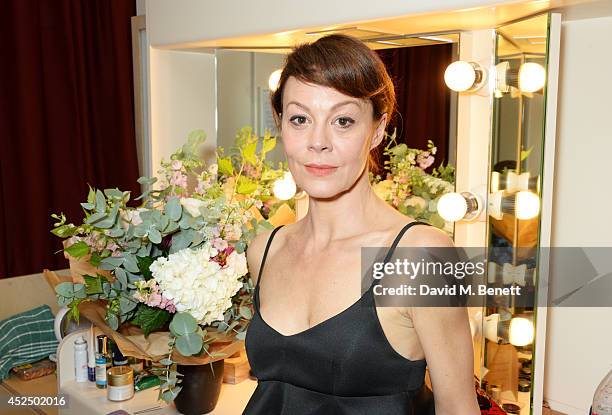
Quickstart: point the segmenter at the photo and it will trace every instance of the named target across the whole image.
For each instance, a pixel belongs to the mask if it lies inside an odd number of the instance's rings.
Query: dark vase
[[[177,371],[183,375],[181,384],[182,388],[174,401],[176,407],[179,412],[186,415],[196,415],[205,414],[213,411],[217,404],[221,389],[223,379],[224,365],[224,360],[219,360],[211,364],[195,365],[177,365]]]

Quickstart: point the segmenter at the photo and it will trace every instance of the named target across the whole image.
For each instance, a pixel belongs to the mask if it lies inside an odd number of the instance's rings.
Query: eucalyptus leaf
[[[103,229],[108,229],[114,226],[117,220],[119,208],[119,205],[115,205],[111,210],[109,214],[103,219],[96,223],[96,226]]]
[[[106,212],[102,211],[101,212],[93,213],[95,214],[89,216],[86,220],[85,223],[90,224],[95,224],[105,218],[107,217]]]
[[[176,348],[182,355],[187,356],[191,356],[197,354],[201,351],[203,343],[203,339],[199,334],[195,333],[187,333],[189,334],[178,336],[176,339]]]
[[[84,209],[89,210],[93,210],[95,207],[96,206],[92,203],[82,203],[80,204]]]
[[[186,312],[180,312],[175,314],[170,324],[169,328],[173,335],[177,336],[182,336],[197,332],[196,331],[198,326],[196,321],[194,317],[190,314]]]
[[[57,284],[55,287],[55,292],[59,295],[64,297],[71,298],[74,296],[74,284],[71,282],[64,282]]]
[[[137,182],[140,184],[150,185],[154,184],[157,180],[157,178],[155,177],[149,178],[144,176],[137,178]]]
[[[244,340],[246,336],[246,330],[244,331],[238,332],[235,336],[236,339],[240,340]]]
[[[169,216],[170,220],[175,221],[175,222],[179,220],[181,216],[182,212],[182,207],[180,201],[178,197],[172,197],[167,201],[165,208],[165,213]]]
[[[106,319],[107,324],[114,330],[117,330],[119,326],[119,321],[116,315],[114,314],[107,314]]]
[[[171,234],[177,230],[179,228],[179,224],[176,222],[169,222],[168,226],[164,229],[164,232],[167,234]]]
[[[161,365],[168,366],[172,365],[173,361],[167,358],[163,358],[165,359],[161,359],[159,362]]]
[[[123,267],[128,271],[134,273],[136,273],[141,272],[140,271],[136,257],[130,254],[124,254],[124,260]]]
[[[161,399],[166,402],[168,403],[174,400],[182,388],[180,387],[176,387],[174,388],[166,391],[162,393],[161,394]]]
[[[116,238],[122,237],[125,233],[124,229],[123,229],[119,227],[112,228],[107,234],[109,237]]]
[[[119,267],[118,267],[114,269],[114,274],[119,282],[121,283],[121,289],[123,289],[128,283],[127,275],[124,269]]]
[[[98,190],[96,192],[95,202],[96,212],[99,213],[104,213],[106,210],[106,199],[102,191]]]
[[[122,200],[124,196],[123,192],[116,188],[112,189],[106,189],[104,190],[104,194],[109,198],[113,198],[117,199]]]
[[[111,257],[113,256],[105,258],[100,262],[100,268],[106,270],[113,270],[113,269],[122,265],[124,261],[123,257]]]
[[[146,227],[144,224],[144,223],[134,227],[133,233],[135,237],[140,238],[144,238],[147,233],[147,227]]]
[[[130,312],[134,310],[138,304],[135,300],[128,297],[124,295],[122,295],[119,300],[120,308],[122,314],[125,314]]]
[[[151,242],[155,244],[157,244],[161,243],[162,238],[160,233],[158,229],[154,228],[151,228],[148,233],[148,237]]]

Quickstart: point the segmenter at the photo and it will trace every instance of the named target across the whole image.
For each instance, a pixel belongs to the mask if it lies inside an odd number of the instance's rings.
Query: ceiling
[[[608,3],[612,12],[612,0],[599,1],[579,0],[533,0],[531,1],[517,1],[494,6],[479,7],[445,12],[440,12],[347,23],[340,25],[313,27],[275,33],[260,34],[171,45],[167,45],[162,48],[198,52],[209,52],[217,48],[223,48],[276,53],[287,53],[297,44],[311,42],[324,35],[335,32],[340,32],[353,35],[369,43],[373,49],[396,47],[400,46],[392,43],[399,43],[403,46],[414,46],[423,44],[442,43],[449,41],[456,42],[460,31],[499,27],[511,22],[557,8],[577,10],[606,11]],[[447,38],[443,41],[427,39],[428,36]],[[521,31],[529,32],[528,27]]]

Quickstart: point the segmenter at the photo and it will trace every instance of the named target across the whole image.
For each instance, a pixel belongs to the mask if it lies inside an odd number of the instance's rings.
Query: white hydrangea
[[[224,312],[232,305],[231,298],[242,286],[241,277],[247,273],[247,263],[245,253],[239,254],[234,250],[226,259],[226,263],[223,268],[211,259],[219,252],[207,241],[200,247],[196,249],[188,248],[158,259],[151,264],[150,269],[154,278],[160,287],[165,298],[172,300],[176,307],[177,312],[188,312],[197,320],[199,324],[206,325],[224,318]]]

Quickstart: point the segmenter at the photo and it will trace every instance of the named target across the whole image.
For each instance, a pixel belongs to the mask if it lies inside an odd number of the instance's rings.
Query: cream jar
[[[129,366],[114,366],[107,371],[107,380],[108,384],[107,391],[107,398],[111,401],[124,401],[130,399],[134,396],[134,382],[133,369]]]

